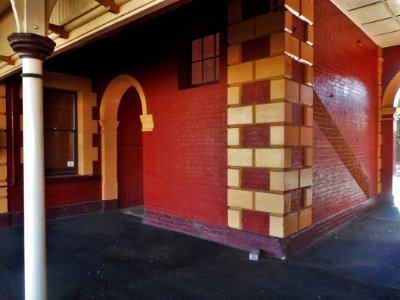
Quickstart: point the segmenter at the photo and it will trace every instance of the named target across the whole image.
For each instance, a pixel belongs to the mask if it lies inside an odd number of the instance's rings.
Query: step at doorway
[[[121,209],[120,208],[120,212],[124,214],[133,216],[138,217],[142,219],[143,219],[144,213],[144,205],[138,205],[129,207]]]

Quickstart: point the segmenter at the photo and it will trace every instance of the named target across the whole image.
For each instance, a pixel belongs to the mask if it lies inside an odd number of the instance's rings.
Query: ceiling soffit
[[[400,0],[351,0],[353,1],[345,0],[330,0],[344,13],[359,27],[378,45],[382,47],[386,47],[400,45]]]

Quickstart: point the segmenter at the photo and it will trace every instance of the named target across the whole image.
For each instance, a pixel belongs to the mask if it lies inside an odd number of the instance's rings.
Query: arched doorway
[[[117,147],[117,169],[118,191],[118,207],[123,208],[143,204],[143,141],[141,129],[141,124],[139,116],[141,115],[141,108],[140,97],[135,89],[131,86],[124,94],[119,105],[118,114]]]
[[[381,125],[380,124],[381,136],[381,153],[380,153],[382,161],[381,166],[382,167],[381,171],[382,191],[383,193],[396,195],[399,198],[400,197],[399,193],[396,189],[399,184],[396,177],[396,162],[397,158],[396,143],[396,120],[394,116],[400,100],[400,71],[390,81],[383,95],[382,103],[379,116]]]
[[[120,75],[113,79],[107,86],[103,95],[100,108],[100,118],[99,122],[101,127],[101,157],[102,179],[102,200],[114,200],[118,199],[118,178],[117,157],[118,153],[117,148],[117,134],[119,122],[118,117],[119,106],[124,95],[131,87],[135,90],[140,100],[141,112],[140,119],[142,132],[151,131],[154,129],[153,116],[147,113],[147,104],[144,92],[138,81],[130,75]]]

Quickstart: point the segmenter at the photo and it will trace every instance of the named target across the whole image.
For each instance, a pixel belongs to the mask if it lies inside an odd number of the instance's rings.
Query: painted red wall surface
[[[369,179],[369,194],[371,198],[377,194],[377,60],[377,48],[375,44],[329,1],[315,1],[315,36],[314,53],[315,57],[314,80],[315,91],[339,129]],[[366,197],[348,171],[319,126],[314,121],[313,212],[313,221],[317,222],[365,201]]]
[[[148,103],[148,112],[154,115],[155,128],[153,132],[144,133],[144,196],[146,209],[165,213],[194,220],[225,226],[227,221],[226,178],[227,159],[226,130],[226,61],[224,49],[221,59],[221,74],[220,83],[180,90],[178,88],[177,75],[178,68],[176,58],[166,57],[161,63],[142,70],[135,71],[131,74],[139,80],[145,92]]]
[[[392,78],[400,71],[400,46],[395,46],[391,47],[383,48],[383,60],[384,58],[383,67],[383,73],[382,84],[383,90],[384,92]]]
[[[99,104],[108,83],[117,75],[128,74],[136,79],[142,87],[147,101],[147,111],[154,116],[154,131],[143,133],[143,167],[144,203],[146,211],[154,211],[191,220],[199,221],[223,226],[227,226],[227,103],[226,18],[226,2],[217,3],[211,1],[197,1],[179,10],[117,36],[113,44],[101,45],[102,51],[123,51],[130,54],[128,59],[119,64],[114,61],[105,66],[107,73],[101,74],[105,70],[100,70],[95,86],[98,93]],[[191,40],[217,31],[221,32],[220,75],[219,82],[191,88],[185,81],[185,59],[190,52]],[[212,2],[214,8],[211,12],[208,5]],[[160,28],[163,28],[163,34],[159,36]]]
[[[184,218],[225,226],[227,221],[227,189],[226,100],[227,96],[226,71],[226,33],[226,3],[221,2],[217,5],[211,1],[198,1],[194,5],[188,6],[187,11],[177,11],[140,26],[130,31],[113,35],[106,41],[99,41],[60,57],[58,63],[56,58],[45,65],[48,70],[92,78],[95,83],[94,88],[100,100],[109,81],[120,74],[129,74],[139,81],[146,95],[148,112],[154,115],[155,128],[153,132],[143,133],[144,163],[144,199],[146,209]],[[183,86],[179,81],[182,77],[182,58],[186,55],[182,46],[190,39],[209,34],[217,28],[221,33],[221,58],[220,79],[218,83],[192,88]],[[46,206],[66,206],[79,203],[101,200],[101,185],[100,176],[92,180],[67,182],[61,178],[46,185]],[[19,148],[22,144],[22,136],[16,123],[15,154],[15,185],[9,188],[10,211],[21,211],[23,207],[22,186],[22,165],[19,160]],[[104,60],[103,52],[117,58],[123,52],[128,56],[123,60]],[[17,121],[21,111],[21,106],[15,108],[14,115]],[[93,141],[94,146],[101,147],[98,134]],[[100,173],[100,163],[95,163],[94,168],[96,174]],[[211,2],[215,5],[211,12],[208,8]],[[159,35],[161,27],[164,34]],[[98,110],[93,113],[98,117]]]

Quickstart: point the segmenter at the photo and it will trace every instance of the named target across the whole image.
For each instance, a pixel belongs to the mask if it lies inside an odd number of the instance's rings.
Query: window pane
[[[71,130],[75,130],[75,94],[70,92],[63,91],[51,90],[46,89],[44,92],[44,125],[45,129]]]
[[[215,56],[214,49],[214,35],[210,35],[204,38],[204,50],[203,59],[210,58]]]
[[[202,83],[202,61],[197,62],[193,63],[192,64],[192,83],[193,85]]]
[[[45,163],[46,169],[57,169],[74,168],[74,145],[75,141],[74,132],[60,131],[44,131],[45,147]]]
[[[202,58],[202,39],[199,39],[192,41],[192,62],[201,60]]]
[[[203,64],[204,71],[203,76],[203,82],[215,81],[215,76],[214,72],[215,68],[215,60],[216,59],[212,58],[204,61],[204,66]]]

